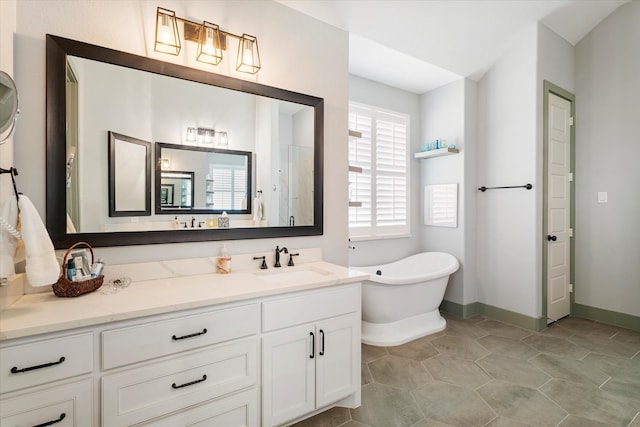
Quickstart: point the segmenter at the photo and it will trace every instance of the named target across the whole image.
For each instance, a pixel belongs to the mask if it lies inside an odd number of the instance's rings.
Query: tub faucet
[[[280,252],[285,252],[283,253],[288,254],[288,250],[286,247],[280,248],[278,247],[280,246],[276,246],[275,253],[275,263],[274,267],[281,267],[280,260]]]

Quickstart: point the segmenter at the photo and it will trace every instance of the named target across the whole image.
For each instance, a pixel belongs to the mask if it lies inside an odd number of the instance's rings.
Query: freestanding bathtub
[[[403,344],[417,338],[446,329],[446,323],[439,311],[450,275],[459,269],[458,260],[450,254],[439,252],[423,252],[388,264],[351,268],[370,274],[370,279],[363,282],[362,287],[362,342],[373,346],[391,346]]]

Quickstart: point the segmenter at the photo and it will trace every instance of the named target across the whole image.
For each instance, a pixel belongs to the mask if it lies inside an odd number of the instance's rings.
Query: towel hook
[[[17,168],[11,167],[8,169],[0,168],[0,174],[8,173],[11,175],[12,183],[15,195],[16,195],[16,199],[18,202],[19,198],[19,193],[17,189],[15,178],[18,174]]]

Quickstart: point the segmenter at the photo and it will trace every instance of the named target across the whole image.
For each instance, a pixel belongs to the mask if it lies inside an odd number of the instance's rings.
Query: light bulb
[[[246,65],[253,66],[253,42],[249,40],[244,40],[243,43],[244,43],[243,56],[243,63]]]
[[[164,44],[169,44],[172,40],[173,37],[171,29],[169,25],[169,16],[162,13],[161,18],[161,23],[159,31],[160,35],[160,41]]]

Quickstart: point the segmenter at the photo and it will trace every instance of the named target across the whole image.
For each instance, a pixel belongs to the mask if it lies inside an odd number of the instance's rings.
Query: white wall
[[[228,64],[233,62],[233,53],[229,54],[218,72],[324,98],[325,102],[325,153],[331,153],[331,163],[344,166],[324,175],[324,236],[234,241],[227,245],[232,254],[268,250],[279,244],[292,248],[321,247],[327,260],[347,265],[347,170],[348,34],[271,1],[241,1],[207,2],[191,0],[150,2],[138,0],[106,1],[72,1],[22,0],[17,3],[15,49],[17,83],[21,91],[22,114],[15,143],[16,165],[23,177],[21,188],[34,202],[43,218],[45,210],[45,35],[48,33],[167,61],[172,61],[195,68],[211,69],[195,61],[195,45],[186,41],[179,57],[155,53],[152,47],[156,7],[160,6],[175,10],[178,16],[210,20],[219,24],[222,29],[235,33],[245,32],[258,37],[263,68],[256,77],[238,74]],[[204,242],[123,248],[97,248],[97,255],[112,263],[199,256],[218,253],[219,242]]]
[[[13,34],[15,30],[16,12],[16,0],[9,0],[7,1],[0,1],[0,71],[4,71],[10,76],[14,77],[14,47]],[[0,145],[0,167],[6,169],[10,168],[13,164],[13,137],[10,137],[4,144]],[[13,189],[9,175],[5,174],[0,177],[0,206],[2,206],[7,197],[13,194]],[[23,106],[19,104],[19,109]]]
[[[413,160],[413,153],[420,151],[422,144],[420,133],[420,104],[418,95],[352,75],[349,78],[349,100],[406,114],[410,116],[410,146],[409,153],[411,157],[410,164],[410,195],[411,237],[403,238],[351,242],[355,249],[349,251],[349,265],[357,266],[372,265],[391,262],[419,252],[421,248],[421,201],[420,166],[418,162]],[[328,154],[331,165],[335,164],[333,152]],[[342,200],[347,200],[347,193],[341,193]],[[333,174],[336,168],[331,168],[329,173]],[[345,149],[349,141],[344,140]],[[347,245],[346,234],[343,243]]]
[[[478,300],[483,303],[532,317],[539,317],[541,304],[541,256],[539,252],[537,225],[540,221],[538,206],[540,188],[538,179],[537,150],[537,83],[536,76],[537,30],[535,25],[524,31],[512,46],[484,76],[478,83],[477,185],[488,187],[533,184],[533,190],[516,189],[492,190],[477,195],[477,270]]]
[[[575,49],[576,123],[576,247],[575,262],[576,268],[575,301],[580,304],[640,316],[640,195],[640,169],[638,165],[640,151],[640,2],[633,1],[617,9],[577,44]],[[597,204],[597,192],[608,192],[608,204]]]

